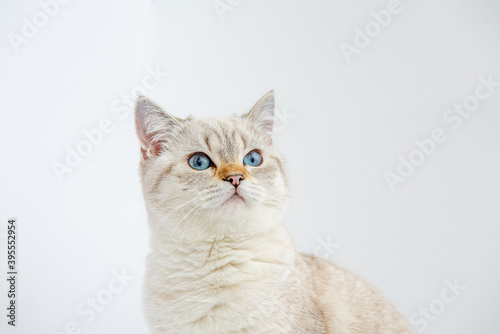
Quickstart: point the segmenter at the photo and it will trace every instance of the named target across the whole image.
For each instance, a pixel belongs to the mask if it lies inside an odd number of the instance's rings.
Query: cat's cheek
[[[252,171],[253,176],[261,183],[264,184],[268,183],[272,183],[273,181],[278,175],[279,170],[278,170],[277,166],[269,164],[264,164],[264,165],[257,167],[255,167]]]

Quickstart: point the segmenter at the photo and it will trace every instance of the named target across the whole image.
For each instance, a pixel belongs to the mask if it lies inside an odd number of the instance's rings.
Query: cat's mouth
[[[231,204],[239,202],[245,203],[246,201],[244,197],[239,193],[236,190],[226,201],[225,203],[227,204]]]
[[[230,200],[241,200],[245,202],[245,199],[237,192],[235,192],[230,198]]]

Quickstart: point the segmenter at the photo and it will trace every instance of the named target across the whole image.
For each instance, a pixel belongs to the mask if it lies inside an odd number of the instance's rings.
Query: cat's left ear
[[[272,145],[274,123],[275,103],[274,93],[271,89],[271,91],[264,95],[255,105],[250,112],[242,116],[244,119],[248,119],[258,129],[262,131],[267,141]]]
[[[137,100],[135,108],[135,122],[137,135],[140,142],[142,155],[145,160],[158,155],[164,150],[168,149],[168,144],[175,136],[176,132],[181,128],[183,121],[169,114],[151,100],[141,95]]]

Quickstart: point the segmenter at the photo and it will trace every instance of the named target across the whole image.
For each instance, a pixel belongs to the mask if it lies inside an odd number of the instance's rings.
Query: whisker
[[[198,204],[194,207],[180,220],[175,229],[171,232],[169,237],[167,238],[169,239],[171,238],[173,234],[180,226],[185,218],[192,212],[199,207],[203,205],[201,202],[200,204]]]
[[[158,223],[154,233],[156,233],[161,226],[167,221],[167,219],[180,209],[193,201],[197,200],[198,198],[196,197],[180,205],[174,209],[167,215],[161,219],[159,223]]]
[[[189,227],[191,223],[191,222],[195,220],[195,218],[199,217],[201,214],[206,208],[210,202],[207,202],[204,206],[200,207],[200,208],[193,216],[186,226],[182,235],[181,236],[181,249],[182,247],[184,238],[184,234]]]

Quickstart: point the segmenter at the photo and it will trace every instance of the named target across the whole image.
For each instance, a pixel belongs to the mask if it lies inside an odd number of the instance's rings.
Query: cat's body
[[[409,327],[396,310],[372,287],[354,275],[324,260],[302,255],[297,252],[290,237],[281,223],[287,207],[289,192],[287,177],[280,156],[272,146],[272,133],[274,98],[271,92],[258,102],[250,113],[241,117],[233,116],[222,119],[182,120],[172,117],[145,98],[139,98],[136,109],[136,123],[142,149],[141,176],[151,231],[151,253],[148,258],[144,297],[145,311],[152,333],[220,334],[227,333],[319,333],[331,334],[368,333],[372,334],[411,333]]]

